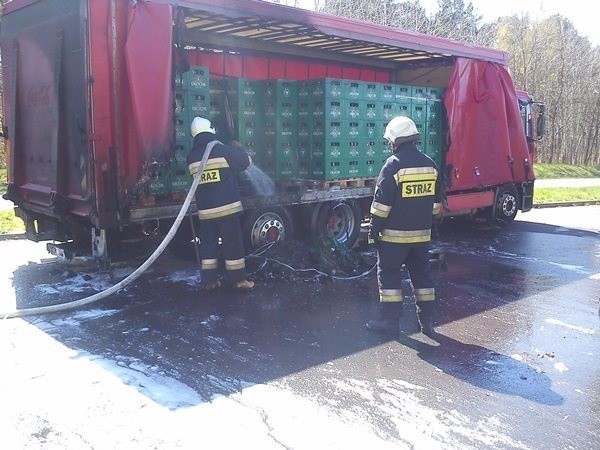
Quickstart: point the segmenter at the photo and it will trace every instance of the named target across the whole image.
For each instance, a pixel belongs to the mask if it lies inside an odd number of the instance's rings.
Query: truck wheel
[[[493,218],[496,223],[502,225],[507,225],[513,221],[518,211],[519,201],[519,195],[514,185],[506,185],[500,187],[497,193],[494,211],[494,216]]]
[[[249,250],[256,250],[269,243],[288,239],[292,239],[294,234],[293,223],[290,213],[284,208],[271,208],[258,210],[248,212],[243,221],[243,232],[246,245]]]
[[[319,207],[314,208],[310,225],[311,234],[318,236],[325,236],[333,239],[340,244],[350,248],[355,244],[360,232],[361,217],[361,213],[356,201],[352,200],[342,200],[322,203]]]

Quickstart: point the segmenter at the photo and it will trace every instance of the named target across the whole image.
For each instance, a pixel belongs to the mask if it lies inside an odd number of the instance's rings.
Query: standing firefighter
[[[402,314],[402,266],[406,265],[411,278],[418,311],[418,317],[423,333],[432,335],[435,292],[429,268],[428,250],[430,239],[433,214],[438,214],[440,209],[439,194],[438,172],[435,162],[417,149],[416,142],[421,136],[412,120],[407,117],[400,116],[392,119],[387,126],[384,136],[393,148],[393,155],[387,159],[379,175],[371,208],[371,227],[369,233],[369,241],[377,244],[378,256],[378,279],[380,302],[380,318],[366,322],[367,329],[380,332],[399,332],[399,320]]]
[[[242,149],[223,144],[215,139],[215,130],[210,120],[196,116],[191,123],[191,133],[194,139],[192,150],[188,157],[189,172],[194,176],[197,172],[206,149],[212,147],[198,186],[195,196],[200,224],[199,231],[201,239],[200,250],[201,254],[202,282],[204,288],[209,290],[218,288],[222,285],[218,278],[219,239],[221,237],[223,254],[228,281],[237,289],[248,290],[254,288],[254,282],[246,280],[245,261],[245,252],[239,216],[243,210],[236,176],[251,165],[251,159]]]

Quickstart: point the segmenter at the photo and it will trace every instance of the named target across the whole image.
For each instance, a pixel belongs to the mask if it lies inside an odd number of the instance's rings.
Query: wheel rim
[[[350,205],[343,203],[339,203],[333,208],[332,208],[326,224],[326,232],[328,236],[334,239],[339,243],[344,243],[347,241],[354,231],[356,224],[353,211]]]
[[[251,230],[251,244],[253,248],[257,248],[266,244],[284,239],[285,235],[285,228],[283,220],[280,216],[275,213],[269,212],[261,215],[254,221]]]
[[[510,193],[504,193],[500,200],[500,211],[502,217],[509,217],[513,216],[516,212],[517,205],[517,201],[514,195]]]

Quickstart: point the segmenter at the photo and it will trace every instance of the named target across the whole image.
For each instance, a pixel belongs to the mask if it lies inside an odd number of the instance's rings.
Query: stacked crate
[[[298,85],[296,81],[288,80],[268,80],[262,82],[262,103],[264,107],[264,137],[263,152],[260,166],[265,173],[276,179],[293,179],[299,177],[299,154],[298,147],[300,130],[304,139],[308,138],[310,131],[300,123],[298,115]],[[302,169],[305,174],[305,166]]]
[[[322,78],[308,81],[306,99],[310,112],[308,123],[310,131],[310,178],[321,180],[332,180],[348,178],[355,178],[363,176],[363,166],[362,162],[368,151],[365,144],[366,130],[366,114],[364,96],[364,83],[355,81],[332,78]]]
[[[426,96],[425,131],[423,137],[423,151],[435,161],[439,170],[441,170],[443,161],[443,148],[445,139],[444,132],[444,118],[442,96],[442,90],[438,88],[426,88]]]
[[[259,162],[260,158],[260,150],[263,145],[263,133],[264,135],[262,92],[260,81],[241,78],[216,78],[210,80],[210,91],[211,97],[209,117],[216,127],[217,139],[225,143],[229,143],[233,140],[239,141],[254,161]]]
[[[209,114],[210,103],[209,76],[208,68],[203,66],[192,66],[189,71],[176,75],[175,82],[175,143],[169,167],[169,188],[171,192],[179,192],[186,191],[191,184],[192,179],[189,173],[187,162],[187,157],[192,148],[193,142],[190,131],[190,124],[194,117],[198,116],[207,118]]]

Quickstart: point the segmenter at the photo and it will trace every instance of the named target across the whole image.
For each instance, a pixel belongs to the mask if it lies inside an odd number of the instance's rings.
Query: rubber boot
[[[234,288],[237,290],[244,291],[248,291],[253,289],[255,285],[256,284],[252,281],[248,280],[243,280],[235,283]]]
[[[426,302],[417,302],[418,310],[418,317],[421,328],[422,333],[428,336],[435,335],[434,325],[435,305],[431,300]]]
[[[217,289],[221,287],[221,282],[217,280],[211,283],[209,283],[204,286],[204,290],[212,290]]]
[[[373,332],[386,334],[399,333],[400,318],[402,317],[403,311],[403,306],[401,302],[394,302],[392,303],[380,303],[379,310],[381,316],[377,319],[373,319],[366,322],[365,325],[366,329]]]

